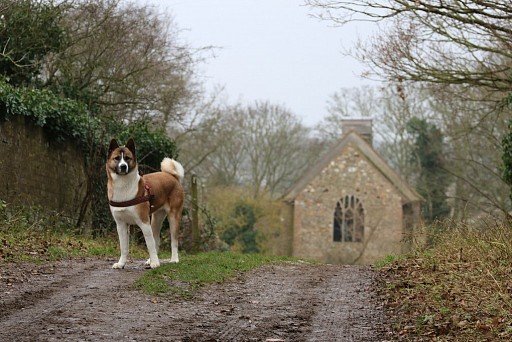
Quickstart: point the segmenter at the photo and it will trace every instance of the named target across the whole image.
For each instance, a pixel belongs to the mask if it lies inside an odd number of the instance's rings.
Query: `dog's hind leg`
[[[151,223],[152,233],[155,241],[155,245],[157,253],[159,252],[160,242],[160,232],[162,225],[163,222],[166,216],[166,212],[162,210],[160,210],[152,214]],[[145,264],[150,266],[150,259],[148,259]]]
[[[179,263],[178,248],[178,235],[181,216],[181,209],[176,211],[170,211],[168,214],[168,219],[170,228],[171,248],[171,258],[170,263]]]
[[[129,251],[129,226],[125,223],[121,221],[116,222],[117,230],[119,239],[121,254],[119,261],[117,263],[113,264],[112,268],[117,269],[121,269],[125,266],[127,259]]]
[[[144,236],[147,248],[149,253],[150,259],[150,267],[153,268],[160,266],[160,265],[156,249],[155,238],[154,240],[152,229],[150,224],[149,223],[145,223],[141,221],[138,221],[137,224],[141,229]]]

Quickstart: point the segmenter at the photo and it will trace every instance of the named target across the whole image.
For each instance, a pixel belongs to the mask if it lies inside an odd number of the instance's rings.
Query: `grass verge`
[[[53,215],[34,207],[12,206],[0,201],[0,262],[6,262],[29,261],[34,262],[51,261],[79,257],[95,257],[102,256],[119,257],[118,241],[115,233],[108,237],[94,238],[74,233],[72,222],[57,214]],[[147,252],[143,246],[131,242],[130,247],[130,255],[135,258],[147,258]]]
[[[49,230],[43,231],[38,230],[28,231],[0,231],[0,262],[14,262],[25,261],[32,262],[53,261],[72,258],[95,257],[119,257],[119,251],[117,237],[113,236],[101,238],[92,238],[80,235],[76,235],[71,233],[57,233]],[[134,243],[130,243],[130,256],[134,258],[141,259],[147,258],[148,253],[143,246]]]
[[[193,255],[181,255],[179,264],[164,264],[160,267],[144,274],[135,284],[136,287],[149,294],[155,295],[172,296],[178,296],[184,298],[190,298],[202,286],[206,284],[223,282],[234,277],[242,272],[248,271],[266,264],[273,264],[285,262],[298,261],[289,257],[273,257],[256,254],[240,254],[228,252],[206,252]]]
[[[469,225],[453,222],[438,228],[438,232],[430,237],[433,242],[432,247],[417,251],[406,257],[383,264],[380,270],[382,277],[381,295],[383,296],[389,317],[393,324],[393,340],[416,341],[508,341],[512,339],[512,227],[505,224]]]

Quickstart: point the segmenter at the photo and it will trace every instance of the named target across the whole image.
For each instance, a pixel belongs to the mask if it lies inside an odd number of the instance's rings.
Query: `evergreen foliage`
[[[450,211],[447,201],[447,190],[450,181],[449,176],[445,170],[445,163],[443,147],[443,135],[440,129],[434,124],[428,122],[424,119],[414,118],[408,121],[407,128],[408,132],[413,135],[415,139],[411,158],[413,163],[417,164],[419,168],[419,174],[416,183],[416,188],[426,201],[423,206],[422,211],[423,218],[428,222],[432,222],[447,217]]]
[[[237,244],[241,246],[241,252],[246,253],[259,253],[260,250],[257,244],[257,232],[255,228],[256,220],[256,216],[255,209],[250,204],[244,203],[239,203],[234,209],[232,214],[233,222],[225,229],[221,235],[221,238],[230,246]]]
[[[511,190],[510,197],[512,201],[512,120],[510,120],[509,125],[509,130],[508,134],[504,137],[502,142],[503,150],[503,154],[502,156],[504,167],[503,175],[505,182],[511,186]]]
[[[118,138],[120,143],[124,144],[130,137],[134,139],[136,144],[138,164],[142,167],[144,172],[149,172],[160,171],[160,163],[164,157],[177,158],[177,149],[175,144],[167,135],[163,128],[156,128],[147,120],[139,120],[126,124],[118,124],[118,129],[112,134]]]
[[[58,52],[65,46],[66,35],[59,23],[62,14],[60,7],[51,1],[13,0],[6,0],[0,6],[0,72],[12,85],[33,85],[39,82],[37,78],[41,70],[41,63],[48,54]]]
[[[99,130],[100,125],[98,120],[90,116],[88,111],[85,105],[75,101],[60,97],[47,90],[42,90],[19,87],[14,87],[0,78],[0,120],[8,120],[15,116],[21,115],[30,118],[37,126],[44,127],[49,134],[49,136],[57,142],[61,142],[69,139],[74,141],[83,148],[86,148],[89,137],[89,133]]]

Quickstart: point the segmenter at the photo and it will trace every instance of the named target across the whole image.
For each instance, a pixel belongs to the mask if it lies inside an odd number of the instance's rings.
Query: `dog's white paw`
[[[146,267],[147,268],[155,268],[160,266],[160,264],[164,262],[164,260],[158,261],[155,263],[151,263],[151,259],[147,259],[144,264]]]
[[[159,261],[163,264],[172,263],[177,263],[179,262],[178,258],[172,259],[173,258],[169,259],[163,259]]]
[[[120,263],[118,262],[114,264],[113,264],[112,268],[115,269],[124,269],[125,264],[124,263]]]
[[[177,257],[171,257],[170,262],[171,263],[179,263],[179,258]]]

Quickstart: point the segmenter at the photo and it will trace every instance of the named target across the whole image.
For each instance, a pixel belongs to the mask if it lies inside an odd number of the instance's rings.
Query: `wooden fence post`
[[[199,216],[198,193],[198,182],[196,174],[191,174],[191,200],[192,208],[191,212],[192,226],[192,252],[199,252],[200,239],[199,222]]]

